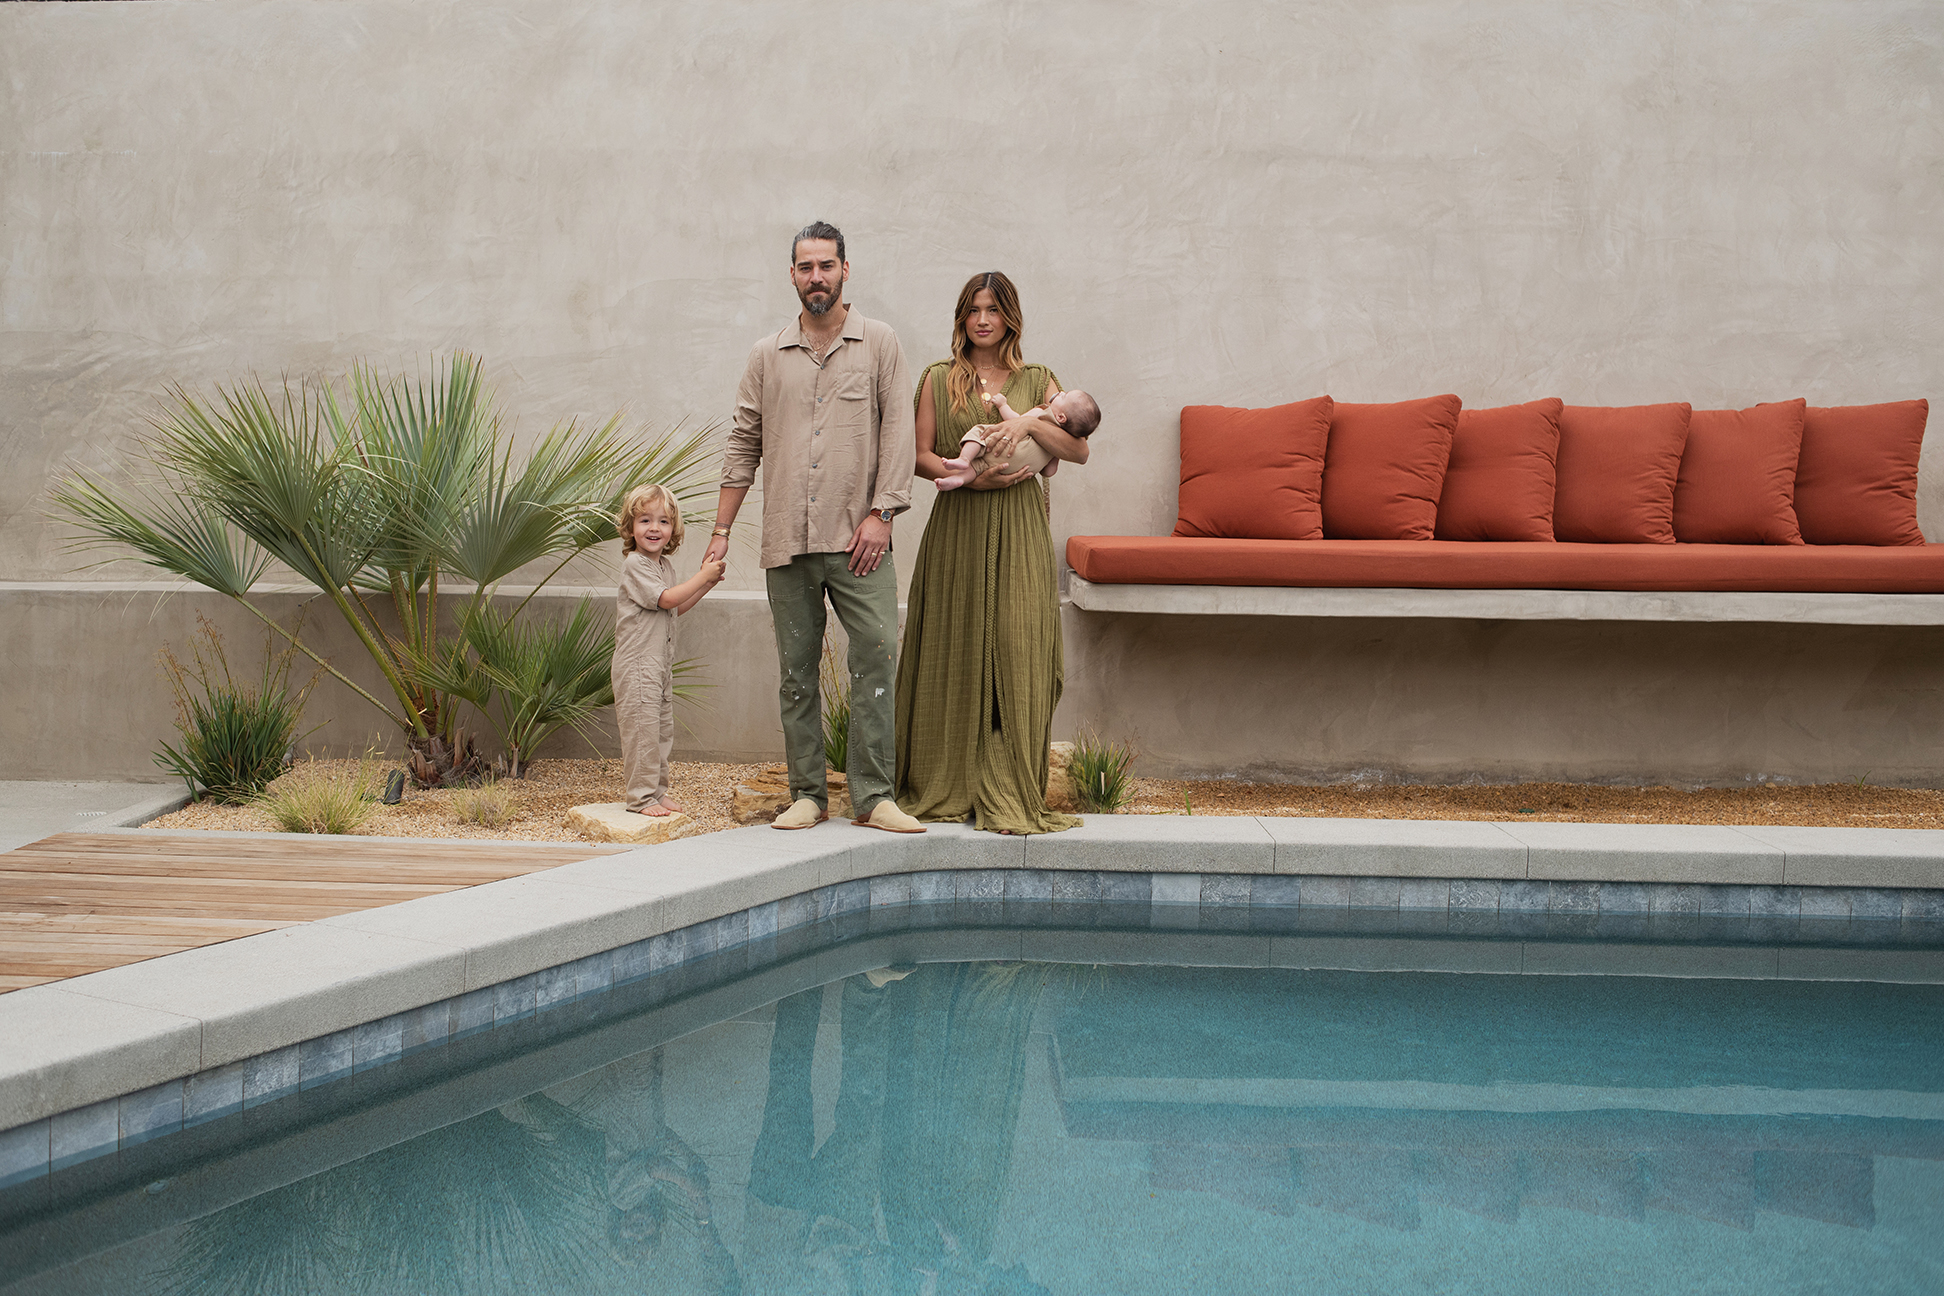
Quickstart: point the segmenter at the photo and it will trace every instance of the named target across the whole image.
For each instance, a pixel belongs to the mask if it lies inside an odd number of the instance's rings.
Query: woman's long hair
[[[988,271],[976,274],[967,281],[958,297],[953,327],[952,362],[947,381],[951,410],[956,413],[965,411],[972,398],[976,377],[971,358],[972,347],[965,326],[975,296],[982,290],[990,290],[1007,331],[1000,344],[1000,359],[1011,373],[1023,367],[1021,344],[1023,317],[1017,292],[1011,280],[1001,271]]]

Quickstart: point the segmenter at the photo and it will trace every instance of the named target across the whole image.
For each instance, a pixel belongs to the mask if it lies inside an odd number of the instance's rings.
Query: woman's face
[[[974,347],[992,347],[1003,343],[1008,331],[991,289],[982,289],[973,296],[971,305],[962,323],[966,336]]]

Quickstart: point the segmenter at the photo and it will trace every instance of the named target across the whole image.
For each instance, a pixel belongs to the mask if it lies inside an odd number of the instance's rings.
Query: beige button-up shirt
[[[866,317],[853,305],[839,337],[821,365],[814,360],[797,321],[754,345],[740,386],[720,484],[727,489],[752,486],[759,462],[764,469],[761,562],[763,569],[787,565],[795,555],[844,551],[869,511],[908,509],[915,462],[912,391],[902,348],[889,326]]]
[[[616,644],[611,666],[611,680],[618,698],[626,705],[628,697],[660,699],[671,684],[677,637],[677,612],[659,606],[662,593],[677,584],[674,568],[666,557],[652,556],[635,549],[624,556],[617,592]]]

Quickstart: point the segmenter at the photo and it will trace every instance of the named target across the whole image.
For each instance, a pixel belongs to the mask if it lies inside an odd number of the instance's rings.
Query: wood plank
[[[457,885],[473,885],[553,868],[556,862],[490,863],[396,861],[387,863],[287,860],[246,860],[215,857],[176,857],[165,860],[139,857],[117,858],[68,852],[39,855],[17,851],[0,857],[8,871],[88,874],[104,876],[137,876],[208,877],[276,881],[299,874],[312,881],[430,882]]]
[[[294,924],[270,923],[236,924],[227,929],[171,937],[139,936],[110,932],[61,932],[10,934],[0,938],[0,962],[15,958],[38,958],[50,951],[146,950],[151,954],[198,944],[217,942],[248,936]]]
[[[626,852],[631,847],[609,843],[562,844],[506,842],[486,844],[435,839],[377,841],[353,837],[317,838],[293,836],[287,840],[273,837],[222,837],[207,833],[171,834],[156,832],[104,834],[60,833],[20,847],[16,851],[60,851],[93,852],[114,856],[137,853],[159,856],[233,856],[243,858],[289,858],[322,857],[382,862],[389,859],[542,860],[561,865],[582,858]]]
[[[52,915],[18,912],[0,912],[0,943],[17,933],[64,933],[116,932],[134,935],[154,935],[160,938],[191,936],[230,930],[239,927],[253,930],[292,924],[258,920],[231,920],[218,917],[182,918],[159,916],[105,914]]]
[[[0,855],[0,907],[12,912],[31,910],[33,906],[6,902],[44,894],[59,899],[97,897],[111,902],[160,893],[208,898],[214,913],[221,913],[220,903],[230,897],[260,901],[272,897],[286,897],[309,902],[346,897],[371,897],[377,904],[462,888],[463,884],[370,882],[351,883],[293,878],[275,881],[200,877],[123,877],[77,873],[17,873],[4,870],[5,857]]]

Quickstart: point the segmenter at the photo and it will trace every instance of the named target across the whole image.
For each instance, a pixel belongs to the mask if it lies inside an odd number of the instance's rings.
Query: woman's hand
[[[988,453],[991,458],[991,465],[966,485],[969,490],[999,490],[1008,489],[1032,476],[1036,470],[1028,466],[1011,473],[1002,471],[1004,464],[1008,462],[1011,454],[1011,447],[1009,442],[1003,454],[993,454],[989,446]]]

